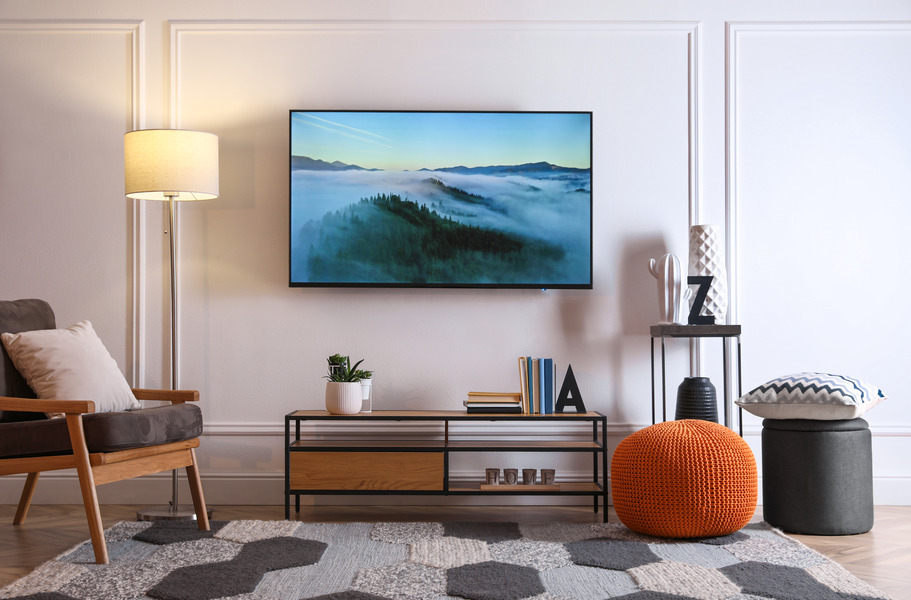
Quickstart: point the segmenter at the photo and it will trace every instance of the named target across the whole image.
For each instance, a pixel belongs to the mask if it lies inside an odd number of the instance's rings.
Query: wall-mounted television
[[[290,115],[290,286],[300,287],[592,288],[592,112],[397,111],[375,110],[291,110]]]

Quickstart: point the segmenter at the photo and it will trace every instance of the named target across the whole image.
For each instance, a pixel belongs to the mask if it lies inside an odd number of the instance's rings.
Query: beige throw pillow
[[[3,332],[0,337],[13,363],[35,393],[40,399],[79,400],[90,400],[94,402],[96,412],[108,412],[140,408],[140,404],[133,394],[126,380],[89,321],[82,321],[66,329],[35,330],[13,334]]]

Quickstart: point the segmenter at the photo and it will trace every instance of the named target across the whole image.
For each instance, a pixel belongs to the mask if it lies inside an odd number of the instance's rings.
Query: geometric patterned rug
[[[95,565],[90,541],[80,544],[3,589],[0,597],[38,600],[392,600],[600,600],[611,597],[632,600],[859,600],[888,598],[835,563],[760,521],[731,535],[703,540],[669,540],[640,535],[619,524],[575,523],[534,524],[466,522],[307,523],[294,521],[238,521],[213,522],[211,531],[201,533],[193,522],[120,522],[105,532],[111,561],[109,565]]]

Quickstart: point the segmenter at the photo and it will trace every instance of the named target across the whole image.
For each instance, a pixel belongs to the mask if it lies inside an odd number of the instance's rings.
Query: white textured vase
[[[706,316],[715,316],[715,324],[725,324],[728,304],[727,279],[724,256],[724,246],[721,236],[721,227],[716,225],[695,225],[690,227],[689,246],[689,275],[696,276],[714,276],[700,315]]]
[[[686,319],[683,308],[687,306],[687,300],[691,294],[691,290],[687,287],[684,274],[678,258],[672,254],[665,254],[659,260],[650,259],[649,266],[649,271],[657,280],[657,288],[659,304],[659,324],[686,324]]]
[[[362,403],[362,390],[360,382],[327,382],[326,387],[325,401],[327,410],[330,414],[345,415],[351,415],[356,414],[360,411]]]

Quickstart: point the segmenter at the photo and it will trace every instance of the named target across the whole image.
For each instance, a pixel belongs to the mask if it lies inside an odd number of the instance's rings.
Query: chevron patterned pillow
[[[856,378],[825,373],[803,372],[777,378],[760,385],[736,401],[738,405],[756,416],[773,419],[795,419],[836,420],[857,418],[887,397],[880,389]]]

